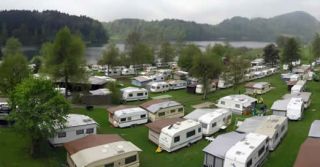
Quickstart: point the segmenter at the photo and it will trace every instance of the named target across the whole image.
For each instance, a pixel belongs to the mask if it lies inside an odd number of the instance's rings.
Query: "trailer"
[[[231,95],[223,97],[219,99],[217,104],[216,105],[217,107],[230,109],[233,113],[238,114],[246,114],[250,112],[255,106],[257,102],[257,99],[254,98],[246,95],[241,94],[243,95]]]
[[[202,89],[204,89],[202,84],[197,84],[196,87],[196,92],[195,90],[196,94],[203,94],[204,92],[204,90]],[[217,83],[213,82],[209,85],[208,90],[208,92],[212,92],[216,91],[216,84]]]
[[[135,70],[132,68],[124,68],[123,70],[122,68],[121,75],[134,75],[135,74]]]
[[[135,86],[142,87],[146,86],[148,83],[153,81],[153,78],[148,76],[139,76],[132,78],[131,83],[131,84]]]
[[[170,87],[168,83],[166,82],[150,82],[149,84],[148,82],[147,88],[148,88],[150,92],[158,93],[159,92],[166,92],[170,90]]]
[[[282,100],[277,100],[272,104],[271,108],[273,115],[283,116],[287,116],[287,107],[290,101],[290,99],[280,99]]]
[[[170,80],[166,82],[169,84],[170,90],[174,90],[183,89],[187,88],[187,81],[183,80]]]
[[[194,143],[202,139],[202,137],[201,126],[199,122],[191,120],[186,120],[184,121],[178,122],[174,124],[168,126],[162,129],[159,138],[159,147],[163,150],[167,151],[168,152],[172,152],[184,147],[189,146]]]
[[[226,154],[224,163],[224,167],[230,167],[234,166],[239,167],[254,167],[261,166],[263,162],[266,158],[269,152],[268,149],[268,137],[264,135],[254,133],[250,133],[245,136],[245,138],[238,142],[228,150]]]
[[[108,119],[111,124],[115,127],[121,127],[119,128],[129,127],[137,125],[144,124],[148,122],[148,112],[145,110],[139,107],[133,106],[129,106],[119,105],[121,106],[113,107],[109,108],[108,110],[109,114]]]
[[[56,129],[57,132],[54,135],[54,136],[48,139],[50,143],[51,144],[55,146],[59,146],[63,144],[64,143],[79,139],[86,136],[90,134],[96,134],[97,130],[96,130],[98,125],[93,119],[85,115],[75,114],[68,114],[66,118],[67,122],[65,123],[65,127],[61,129],[58,126]]]
[[[310,106],[312,99],[311,101],[311,97],[312,93],[310,92],[299,92],[301,93],[291,94],[286,94],[281,98],[285,99],[298,98],[302,98],[302,99],[304,103],[304,108],[306,109]]]
[[[304,107],[304,103],[302,99],[303,98],[291,98],[289,104],[288,102],[287,111],[287,115],[288,119],[293,120],[301,120],[303,117]]]
[[[278,146],[284,137],[288,129],[288,118],[284,116],[271,115],[267,116],[256,116],[248,118],[246,118],[244,122],[238,127],[236,131],[240,133],[255,133],[264,135],[268,136],[269,150],[272,151]]]
[[[124,88],[123,88],[120,90],[122,95],[121,94],[121,98],[124,102],[128,101],[132,101],[143,100],[148,99],[148,91],[144,88],[128,87]]]
[[[271,89],[271,85],[267,82],[250,82],[245,85],[246,90],[246,94],[253,95],[257,94],[259,95],[269,92]]]
[[[301,80],[297,81],[295,85],[291,88],[291,94],[296,94],[304,91],[305,89],[306,81],[304,80]]]

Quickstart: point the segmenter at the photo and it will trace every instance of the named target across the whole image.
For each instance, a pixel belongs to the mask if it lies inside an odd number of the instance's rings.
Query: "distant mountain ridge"
[[[277,37],[281,35],[294,36],[306,42],[311,40],[316,33],[320,32],[320,22],[313,16],[305,12],[298,11],[267,18],[256,18],[250,19],[238,16],[227,19],[216,25],[204,24],[174,19],[166,19],[159,21],[148,21],[137,19],[121,19],[106,23],[103,23],[111,38],[115,40],[124,40],[128,33],[134,31],[139,31],[147,40],[151,35],[155,35],[151,38],[170,40],[183,40],[194,41],[217,40],[240,41],[267,41],[265,42],[275,41]]]

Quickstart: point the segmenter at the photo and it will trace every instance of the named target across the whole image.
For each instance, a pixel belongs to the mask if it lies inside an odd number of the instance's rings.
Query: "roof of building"
[[[110,90],[106,88],[101,88],[103,89],[100,89],[89,91],[92,95],[106,95],[111,94],[111,91]]]
[[[300,149],[295,162],[294,167],[319,167],[320,161],[319,154],[320,156],[320,141],[319,139],[311,138],[307,138],[304,143],[300,146]]]
[[[228,157],[228,159],[236,159],[237,161],[245,163],[247,160],[247,159],[255,150],[260,144],[266,141],[267,137],[267,136],[259,134],[254,133],[250,133],[246,135],[245,138],[238,142],[229,149],[226,154],[226,157]]]
[[[92,124],[98,124],[93,119],[88,116],[79,114],[68,114],[66,118],[67,119],[66,126],[67,127],[71,127],[87,125]]]
[[[130,142],[126,141],[123,140],[120,136],[116,135],[90,135],[83,138],[67,143],[64,145],[70,156],[76,166],[86,166],[95,162],[105,159],[121,155],[130,152],[137,152],[142,150]]]
[[[258,100],[254,98],[243,94],[238,94],[236,95],[231,95],[220,98],[219,101],[222,100],[236,101],[241,103],[245,106],[249,106],[253,103],[251,102],[254,102]]]
[[[167,126],[175,123],[178,122],[180,122],[186,120],[182,118],[170,118],[166,119],[163,119],[152,122],[145,125],[147,127],[151,130],[157,133],[160,133],[162,129],[163,128]]]
[[[310,92],[299,92],[301,93],[291,94],[285,94],[283,97],[283,99],[300,98],[302,98],[304,102],[308,102],[310,100],[312,93]]]
[[[215,139],[207,146],[203,149],[203,151],[214,156],[224,159],[226,152],[234,145],[245,137],[247,135],[235,132],[230,132],[228,133],[222,134],[220,135]]]
[[[271,85],[267,82],[250,82],[245,85],[246,88],[261,89],[265,87],[266,86]]]
[[[319,138],[320,141],[320,120],[314,120],[312,124],[311,125],[308,136],[310,137]]]
[[[290,99],[285,99],[283,100],[276,100],[273,104],[271,108],[271,110],[284,111],[288,110],[287,109],[287,107],[290,101]]]
[[[141,107],[147,110],[152,113],[155,113],[161,109],[170,107],[179,106],[183,106],[180,103],[172,100],[166,99],[153,99],[155,100],[151,100],[140,105],[140,107]]]
[[[162,128],[161,133],[163,132],[164,133],[170,136],[173,136],[178,133],[184,130],[200,125],[200,123],[196,121],[190,120],[185,120],[183,121],[174,123],[174,124],[166,126],[167,127]]]

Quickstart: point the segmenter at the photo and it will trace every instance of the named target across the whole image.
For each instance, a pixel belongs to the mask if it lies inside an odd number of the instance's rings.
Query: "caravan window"
[[[137,93],[137,96],[143,96],[143,93]]]
[[[90,129],[86,129],[86,134],[90,134],[94,132],[94,129],[92,128],[88,128]]]
[[[146,115],[144,114],[139,117],[141,118],[146,118]]]
[[[121,118],[120,120],[121,122],[125,122],[126,120],[126,118]]]
[[[61,138],[66,137],[66,132],[58,132],[58,138]]]
[[[285,130],[285,126],[283,125],[281,128],[281,132],[283,132]]]
[[[183,112],[183,108],[179,108],[178,111],[179,112]]]
[[[134,95],[131,93],[127,96],[132,97]]]
[[[170,109],[170,113],[174,113],[175,111],[175,109],[171,110]]]
[[[158,115],[159,117],[164,116],[165,116],[165,112],[159,112]]]
[[[149,93],[145,92],[145,96],[146,95]]]
[[[131,121],[131,117],[128,117],[127,120],[130,121]]]
[[[278,138],[279,134],[277,133],[275,137],[276,141]]]
[[[114,167],[114,163],[108,163],[110,164],[105,164],[104,167]]]
[[[159,85],[158,87],[157,85],[157,89],[160,89]]]
[[[223,101],[219,102],[223,105],[225,105],[225,101]]]
[[[250,167],[252,164],[252,159],[251,159],[247,162],[246,167]]]
[[[176,143],[180,141],[180,136],[176,136],[175,138],[174,136],[174,143]]]
[[[201,133],[201,128],[198,128],[198,133]]]
[[[187,132],[186,137],[188,138],[195,135],[195,130],[194,130]]]
[[[240,108],[240,104],[235,104],[236,109],[237,108]]]
[[[202,128],[206,129],[207,128],[207,124],[203,123],[201,123]]]
[[[137,158],[136,155],[132,156],[125,158],[125,164],[129,164],[134,162],[138,159]]]
[[[212,125],[212,127],[215,127],[217,124],[215,121]]]
[[[265,147],[263,146],[258,152],[258,156],[260,157],[263,153],[265,151]]]
[[[76,130],[76,135],[84,134],[84,130],[82,129],[80,130]]]

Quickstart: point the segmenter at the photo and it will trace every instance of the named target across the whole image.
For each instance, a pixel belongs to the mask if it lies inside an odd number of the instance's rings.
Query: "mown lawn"
[[[107,120],[107,113],[105,109],[101,108],[97,108],[92,111],[87,111],[83,109],[73,109],[71,112],[85,114],[90,116],[98,122],[100,126],[98,130],[99,133],[116,133],[140,147],[143,151],[140,155],[141,167],[188,167],[202,166],[203,156],[202,150],[209,142],[205,141],[204,139],[188,148],[185,148],[173,153],[155,153],[156,146],[148,140],[148,130],[144,125],[131,128],[119,129],[111,127]],[[312,98],[313,100],[312,104],[306,112],[303,121],[289,122],[289,129],[286,136],[278,148],[268,156],[265,167],[289,167],[293,164],[300,145],[306,137],[311,123],[314,119],[320,119],[320,114],[319,110],[320,104],[319,97],[320,99],[320,83],[308,82],[308,88],[313,94]],[[27,144],[29,140],[19,135],[10,128],[0,128],[0,156],[0,166],[46,166],[62,166],[65,161],[65,151],[61,148],[55,149],[48,147],[48,151],[45,152],[41,158],[33,159],[28,155]],[[287,92],[287,88],[284,82],[280,80],[279,75],[275,75],[261,80],[270,82],[275,88],[271,91],[263,96],[264,101],[269,108],[274,101],[278,99]],[[172,91],[167,93],[174,99],[182,103],[185,107],[187,113],[192,111],[192,105],[198,104],[203,102],[201,95],[195,95],[189,94],[183,89],[178,91]],[[223,96],[238,93],[238,90],[228,89],[217,91],[209,95],[208,101],[214,102]],[[233,130],[234,124],[228,128],[228,131]],[[239,88],[243,92],[243,85]],[[161,94],[152,94],[153,97]],[[132,104],[138,104],[136,102]]]

